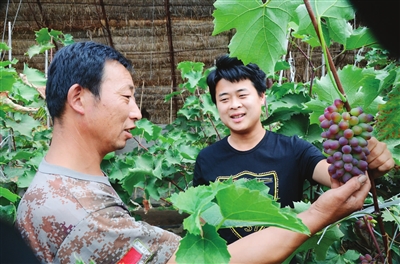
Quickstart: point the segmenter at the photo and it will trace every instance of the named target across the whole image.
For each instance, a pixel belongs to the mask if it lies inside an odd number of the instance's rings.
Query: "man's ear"
[[[84,88],[82,87],[78,84],[75,84],[70,87],[70,88],[67,95],[67,103],[70,108],[79,113],[82,114],[84,113]]]
[[[266,101],[266,97],[265,93],[262,93],[261,97],[261,101],[262,105],[265,105]]]

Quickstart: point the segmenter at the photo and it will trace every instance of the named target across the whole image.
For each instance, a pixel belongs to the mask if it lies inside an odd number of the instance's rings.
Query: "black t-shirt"
[[[303,183],[307,178],[313,184],[312,175],[315,167],[317,163],[325,158],[322,154],[321,151],[310,143],[295,136],[290,137],[267,131],[263,139],[252,149],[247,151],[239,151],[233,148],[227,141],[227,137],[203,149],[197,157],[194,174],[193,185],[206,185],[216,180],[222,180],[227,179],[232,176],[235,179],[245,178],[250,179],[256,178],[264,182],[270,189],[269,193],[276,198],[282,207],[288,206],[293,206],[293,202],[301,200],[303,191]],[[220,229],[218,232],[229,244],[244,236],[262,229],[264,227],[244,227],[238,228]]]

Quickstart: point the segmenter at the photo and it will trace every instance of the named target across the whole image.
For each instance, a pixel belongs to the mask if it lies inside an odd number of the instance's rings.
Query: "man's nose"
[[[233,109],[240,108],[242,105],[239,99],[234,97],[231,99],[231,109]]]
[[[140,110],[135,102],[134,102],[130,112],[129,114],[129,118],[136,120],[140,120],[142,117],[141,111]]]

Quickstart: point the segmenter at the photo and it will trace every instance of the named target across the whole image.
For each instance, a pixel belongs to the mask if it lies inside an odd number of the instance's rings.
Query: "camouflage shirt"
[[[49,164],[44,159],[40,165],[37,173],[20,203],[17,212],[17,227],[40,261],[44,263],[74,263],[78,260],[82,260],[86,263],[93,259],[96,263],[163,263],[167,262],[176,250],[179,244],[180,237],[162,229],[134,219],[129,213],[126,207],[111,185],[107,177],[87,175],[65,168]]]

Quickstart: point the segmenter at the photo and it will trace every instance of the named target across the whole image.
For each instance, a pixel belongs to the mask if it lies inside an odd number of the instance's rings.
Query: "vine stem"
[[[377,219],[378,223],[382,236],[383,242],[385,249],[387,259],[389,264],[392,264],[391,253],[388,246],[389,244],[388,238],[388,234],[385,231],[383,220],[381,214],[382,214],[379,207],[377,197],[377,193],[374,179],[373,178],[372,173],[369,173],[369,177],[371,182],[371,190],[373,198],[375,214],[377,215]]]
[[[213,127],[213,128],[215,131],[219,140],[221,140],[221,137],[211,117],[209,113],[206,113],[207,118],[209,119]],[[201,97],[201,95],[199,90],[198,88],[196,89],[198,94],[199,100],[202,103],[204,103]]]
[[[332,74],[338,90],[345,99],[344,102],[345,109],[349,112],[351,109],[350,105],[348,102],[345,92],[338,76],[336,68],[333,62],[333,60],[328,48],[325,43],[321,29],[314,13],[310,4],[309,0],[303,0],[312,23],[318,37],[320,41],[322,50],[328,61],[329,69]],[[371,191],[373,195],[375,214],[376,214],[382,236],[386,254],[390,256],[390,252],[388,246],[388,239],[387,234],[385,231],[381,214],[377,199],[377,193],[375,183],[373,177],[369,175],[371,183]],[[390,264],[392,263],[391,259],[392,258],[388,257],[388,263]]]
[[[345,100],[342,101],[344,101],[344,105],[348,113],[351,109],[351,108],[348,102],[347,97],[344,90],[339,78],[337,72],[335,65],[334,65],[332,57],[327,46],[325,45],[321,45],[323,50],[324,55],[326,55],[328,62],[329,67],[334,79],[340,94],[344,96]],[[325,43],[323,37],[324,36],[321,36],[319,28],[318,23],[315,16],[310,4],[308,0],[303,0],[314,28],[319,39],[321,44]]]
[[[377,240],[373,232],[373,228],[372,226],[367,219],[365,215],[364,214],[363,220],[364,218],[364,222],[371,237],[375,246],[376,246],[377,250],[382,261],[383,262],[384,262],[384,258],[379,247],[379,245]]]

